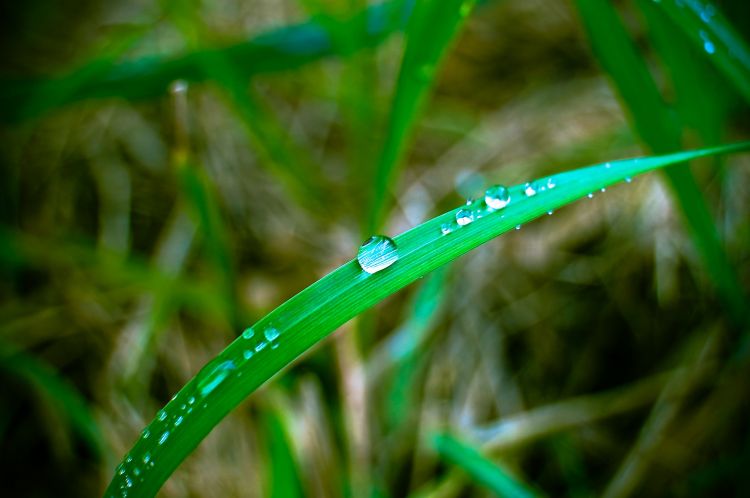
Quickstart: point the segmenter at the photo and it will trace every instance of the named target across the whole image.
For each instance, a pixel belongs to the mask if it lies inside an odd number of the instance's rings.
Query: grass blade
[[[629,37],[614,8],[610,3],[596,0],[577,0],[578,7],[595,52],[605,69],[609,73],[622,97],[631,112],[634,126],[644,141],[658,154],[680,149],[682,131],[671,110],[666,106],[649,71]],[[688,168],[666,168],[665,173],[679,202],[690,235],[716,288],[732,319],[738,324],[744,324],[747,318],[745,294],[723,249],[711,215],[696,180]]]
[[[406,46],[391,108],[386,137],[378,161],[374,178],[375,188],[368,221],[367,232],[376,231],[381,224],[387,207],[388,191],[394,180],[394,175],[408,143],[414,123],[434,81],[436,69],[465,19],[471,11],[474,0],[428,0],[419,3],[415,9],[406,32]]]
[[[432,444],[443,459],[463,469],[478,483],[489,489],[499,497],[510,498],[530,498],[539,495],[510,474],[506,469],[484,456],[474,448],[447,434],[437,434],[432,437]]]
[[[7,80],[0,83],[0,121],[15,122],[30,118],[65,104],[91,98],[119,97],[131,100],[141,100],[163,96],[171,82],[179,79],[192,82],[204,81],[207,77],[201,67],[201,58],[218,53],[230,60],[244,78],[259,74],[289,70],[337,54],[324,29],[315,20],[269,31],[247,41],[228,47],[202,50],[171,58],[149,56],[115,65],[102,67],[101,63],[95,62],[95,67],[84,66],[66,75],[43,79]],[[368,29],[366,39],[368,46],[375,46],[402,27],[412,5],[411,1],[396,0],[372,6],[358,16],[366,16]],[[30,106],[31,99],[42,90],[55,87],[75,89],[43,104]]]
[[[481,218],[446,235],[442,234],[441,225],[455,222],[457,212],[466,206],[442,214],[396,237],[399,258],[392,266],[374,274],[365,273],[355,260],[350,261],[290,299],[247,330],[204,368],[159,412],[121,464],[107,490],[107,496],[118,496],[123,489],[129,489],[129,496],[149,497],[155,494],[173,471],[223,417],[259,386],[339,326],[393,293],[432,271],[519,225],[572,202],[592,192],[645,172],[706,156],[750,150],[750,141],[724,146],[652,157],[623,160],[560,173],[534,182],[537,194],[529,196],[528,184],[510,187],[511,202],[502,210],[484,213]],[[483,200],[469,207],[483,210]],[[137,477],[133,470],[137,465],[141,469]]]
[[[658,2],[657,6],[665,12],[683,32],[694,46],[698,48],[715,67],[726,76],[748,103],[750,103],[750,48],[722,14],[714,5],[705,3],[700,0],[682,0],[677,2],[668,1]]]

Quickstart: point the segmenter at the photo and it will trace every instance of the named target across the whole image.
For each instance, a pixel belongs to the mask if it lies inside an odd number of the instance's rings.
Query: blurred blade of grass
[[[48,238],[41,239],[0,226],[0,263],[10,268],[44,269],[49,268],[64,269],[89,275],[104,284],[116,285],[120,294],[130,296],[146,291],[158,291],[168,287],[175,301],[183,306],[200,310],[211,316],[223,318],[229,314],[225,302],[216,292],[213,286],[209,286],[186,278],[181,278],[166,274],[135,258],[123,258],[121,254],[108,252],[102,249],[95,249],[92,243],[78,243]]]
[[[447,285],[449,269],[445,267],[436,270],[426,277],[416,294],[410,308],[410,314],[403,324],[390,336],[372,352],[367,360],[367,376],[370,382],[378,383],[381,377],[399,364],[415,354],[427,339],[427,335],[435,321],[443,304]]]
[[[750,150],[750,141],[725,146],[652,157],[623,160],[565,172],[535,181],[539,192],[532,196],[525,195],[525,184],[510,187],[511,202],[502,210],[490,212],[461,228],[455,226],[457,213],[468,208],[463,206],[436,217],[396,237],[398,259],[391,267],[373,274],[363,271],[356,260],[350,261],[288,300],[244,332],[190,380],[157,415],[119,466],[107,490],[107,496],[114,496],[127,484],[133,496],[152,497],[176,468],[221,419],[254,390],[335,329],[368,308],[423,276],[513,228],[586,196],[591,192],[625,180],[638,174],[703,157]],[[136,477],[132,467],[145,461],[149,463],[147,470]],[[454,230],[448,235],[442,234],[442,225],[453,222]],[[483,207],[483,199],[470,208],[479,209]]]
[[[648,34],[653,45],[668,73],[675,93],[675,106],[684,124],[696,130],[701,137],[703,146],[715,145],[720,142],[727,114],[735,102],[735,94],[727,89],[724,81],[719,78],[707,59],[700,50],[690,44],[684,33],[665,15],[663,10],[651,0],[637,0],[637,4],[643,13],[649,27]]]
[[[266,461],[268,474],[267,478],[270,486],[270,492],[266,496],[273,498],[294,498],[303,496],[299,476],[298,467],[293,455],[292,449],[283,426],[281,418],[284,415],[277,415],[272,408],[263,414],[263,432],[266,437],[269,457]]]
[[[418,114],[422,107],[434,82],[440,62],[450,46],[465,19],[473,9],[474,0],[423,0],[416,5],[405,33],[406,45],[388,119],[385,140],[379,156],[373,179],[374,185],[368,216],[363,235],[377,231],[381,226],[387,210],[389,190],[396,179],[395,175],[408,145]]]
[[[37,388],[55,402],[69,423],[72,430],[77,433],[90,449],[95,456],[101,457],[103,453],[104,443],[100,428],[94,419],[86,401],[78,391],[49,366],[32,356],[17,349],[4,341],[0,341],[0,368],[23,379],[33,387]]]
[[[261,164],[269,169],[281,182],[300,205],[305,205],[319,212],[323,209],[325,196],[321,184],[320,166],[315,163],[309,154],[294,142],[288,132],[273,113],[259,102],[251,93],[247,77],[243,76],[235,61],[230,60],[225,53],[219,51],[201,52],[200,49],[209,37],[203,20],[197,16],[198,10],[184,0],[166,0],[163,7],[166,13],[178,28],[190,46],[202,56],[197,58],[197,63],[207,78],[220,86],[228,97],[228,108],[240,118],[250,141],[261,157]]]
[[[320,25],[315,22],[305,22],[271,30],[242,43],[222,48],[206,49],[174,57],[149,56],[113,65],[95,61],[65,75],[43,79],[7,80],[0,82],[0,119],[6,122],[22,121],[66,104],[90,98],[118,97],[133,100],[141,100],[162,96],[172,81],[180,79],[193,82],[203,81],[207,76],[201,67],[201,59],[218,54],[227,58],[244,79],[259,74],[289,70],[336,54],[333,46]],[[366,11],[356,14],[367,19],[367,46],[376,46],[404,25],[412,6],[412,0],[394,0],[369,7]],[[72,88],[53,100],[36,103],[32,102],[40,92],[45,93],[51,88]]]
[[[747,43],[734,29],[728,21],[714,5],[705,3],[700,0],[670,1],[656,2],[657,7],[669,16],[699,51],[721,72],[727,77],[748,103],[750,103],[750,48]]]
[[[609,73],[629,110],[635,127],[642,138],[655,153],[662,153],[679,150],[681,141],[681,129],[671,109],[667,107],[643,59],[638,53],[612,4],[597,0],[575,0],[594,51],[605,70]],[[688,168],[665,168],[665,173],[679,202],[688,230],[720,297],[733,321],[740,326],[747,322],[749,309],[744,291],[723,249],[713,220],[697,182]]]
[[[528,486],[497,463],[490,460],[473,447],[448,434],[434,434],[431,439],[431,443],[440,456],[445,460],[463,469],[475,481],[490,490],[499,497],[514,498],[526,498],[538,496],[543,496]]]
[[[189,159],[176,164],[183,194],[196,219],[200,236],[219,278],[222,298],[225,302],[233,328],[239,328],[243,320],[240,306],[237,297],[234,265],[230,248],[228,233],[223,223],[216,196],[213,191],[213,185],[203,170],[194,165]]]

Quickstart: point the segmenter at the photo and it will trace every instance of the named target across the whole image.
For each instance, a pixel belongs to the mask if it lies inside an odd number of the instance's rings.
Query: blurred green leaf
[[[406,45],[388,119],[386,136],[378,161],[374,178],[374,195],[372,199],[366,233],[378,230],[382,223],[388,204],[389,190],[394,182],[397,169],[402,160],[418,115],[433,85],[441,60],[451,45],[464,20],[470,13],[475,2],[471,0],[425,0],[417,3],[405,33]]]
[[[226,57],[244,78],[259,74],[289,70],[337,54],[324,29],[315,20],[275,29],[238,44],[221,48],[205,49],[174,57],[147,56],[136,60],[113,64],[96,61],[73,71],[66,75],[42,79],[6,80],[0,82],[0,120],[7,122],[24,120],[60,106],[85,99],[115,97],[133,100],[141,100],[162,96],[173,81],[182,80],[193,82],[204,81],[207,76],[201,67],[201,60],[216,54]],[[357,15],[367,17],[367,46],[375,46],[402,27],[411,9],[412,0],[395,0],[372,6]],[[52,98],[33,105],[32,100],[54,88],[69,89]],[[355,18],[350,22],[360,22]]]
[[[644,141],[658,154],[680,149],[682,131],[674,111],[665,104],[644,60],[639,54],[611,4],[597,0],[576,0],[577,5],[594,50],[600,62],[611,77],[631,115],[634,126]],[[679,202],[687,228],[708,272],[730,316],[738,325],[746,323],[748,316],[747,298],[723,249],[712,218],[698,184],[688,168],[666,168],[665,173]]]
[[[476,449],[448,434],[437,434],[432,436],[432,444],[440,456],[445,460],[463,469],[475,481],[490,490],[499,497],[510,498],[528,498],[540,495],[523,483],[500,465],[484,456]]]
[[[350,261],[290,299],[248,329],[207,365],[159,412],[121,464],[107,490],[107,496],[115,495],[124,483],[131,483],[133,496],[152,497],[176,468],[218,422],[248,395],[301,354],[348,320],[414,281],[471,250],[516,227],[583,197],[592,192],[642,173],[674,164],[717,154],[738,152],[750,149],[750,142],[736,144],[668,155],[617,161],[561,173],[534,181],[535,195],[529,195],[528,185],[522,184],[510,187],[510,203],[498,211],[488,211],[483,199],[470,206],[463,206],[436,217],[396,237],[398,260],[390,267],[372,274],[363,271],[356,260]],[[469,208],[478,210],[483,216],[460,228],[455,225],[458,213]],[[152,461],[147,471],[137,476],[132,474],[132,462]],[[450,223],[454,224],[451,233],[444,235],[442,227]]]
[[[5,370],[23,379],[51,399],[64,415],[73,431],[78,434],[96,456],[101,458],[104,448],[104,443],[101,432],[89,409],[87,402],[79,392],[50,367],[29,354],[16,350],[10,345],[0,342],[0,368]]]

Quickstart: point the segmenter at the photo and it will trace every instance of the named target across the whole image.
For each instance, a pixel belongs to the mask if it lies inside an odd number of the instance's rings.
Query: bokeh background
[[[386,135],[404,49],[410,2],[393,2],[404,22],[362,22],[356,12],[385,12],[363,1],[268,0],[32,1],[1,5],[0,158],[0,474],[4,496],[101,496],[118,462],[161,406],[248,325],[353,256],[367,232],[374,167]],[[217,427],[167,482],[159,496],[312,496],[492,496],[491,491],[436,452],[433,431],[457,433],[520,484],[550,496],[748,496],[750,455],[747,324],[727,312],[668,184],[660,174],[650,174],[586,199],[496,239],[383,302],[337,331],[248,398]],[[404,133],[404,161],[392,184],[382,233],[394,235],[458,205],[492,183],[513,184],[578,166],[653,152],[631,124],[632,111],[598,62],[578,9],[582,1],[489,0],[478,3],[447,50],[411,133]],[[688,74],[671,67],[640,1],[613,3],[678,122],[680,145],[688,149],[750,137],[748,103],[674,25],[670,47],[696,63]],[[747,155],[692,164],[737,282],[750,289],[750,162]],[[745,39],[750,32],[750,5],[742,0],[715,3]],[[209,47],[231,57],[207,57]]]

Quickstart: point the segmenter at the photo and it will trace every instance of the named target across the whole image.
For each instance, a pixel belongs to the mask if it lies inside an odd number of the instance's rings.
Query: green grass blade
[[[304,23],[278,28],[233,46],[203,50],[169,58],[150,56],[105,67],[98,62],[91,63],[96,67],[83,66],[66,75],[44,79],[10,80],[0,82],[0,121],[11,122],[24,120],[65,104],[91,98],[119,97],[131,100],[141,100],[163,96],[171,82],[179,79],[192,82],[204,81],[206,77],[200,62],[203,57],[219,52],[237,68],[245,79],[253,75],[289,70],[336,54],[335,48],[320,25],[315,20]],[[366,41],[368,46],[376,46],[397,30],[402,28],[412,6],[412,1],[395,0],[373,6],[358,15],[366,17],[368,27]],[[58,86],[65,88],[75,87],[73,91],[38,105],[30,105],[32,99],[42,90]],[[350,22],[360,22],[356,18]]]
[[[526,184],[510,187],[511,201],[504,209],[486,214],[472,223],[443,235],[441,225],[455,222],[457,212],[466,206],[442,214],[396,237],[398,259],[392,266],[373,274],[364,272],[355,259],[350,261],[290,299],[247,330],[201,370],[157,415],[118,468],[107,492],[107,496],[119,496],[123,489],[129,489],[128,496],[152,497],[179,464],[223,417],[259,386],[332,331],[366,309],[432,271],[513,228],[581,198],[592,192],[645,172],[701,157],[750,150],[750,141],[724,146],[652,157],[623,160],[560,173],[534,182],[537,193],[529,197]],[[483,201],[477,201],[471,208],[483,209]],[[136,477],[134,467],[140,468]]]
[[[269,457],[265,460],[269,463],[268,467],[270,490],[269,497],[274,498],[294,498],[303,496],[296,462],[280,417],[272,410],[268,410],[264,417],[265,434],[268,439],[268,451]]]
[[[750,103],[750,47],[734,29],[728,21],[714,5],[698,0],[660,1],[656,5],[665,12],[684,33],[693,45],[698,48],[713,65],[731,82],[748,103]]]
[[[500,465],[484,456],[476,449],[448,434],[437,434],[432,437],[432,444],[441,457],[445,460],[463,469],[475,481],[490,490],[498,496],[505,498],[531,498],[540,495],[521,482]]]
[[[32,356],[20,351],[16,351],[12,346],[0,341],[0,368],[22,378],[41,391],[56,403],[60,411],[67,419],[72,430],[79,435],[96,456],[101,456],[104,445],[101,432],[89,409],[86,401],[76,389],[69,384],[47,365],[41,362]]]
[[[417,4],[406,31],[406,46],[388,120],[387,133],[378,161],[374,177],[375,187],[369,214],[367,232],[377,231],[382,222],[387,207],[389,189],[393,183],[396,170],[403,156],[418,114],[433,84],[439,64],[465,19],[471,11],[474,0],[425,0]]]
[[[577,0],[578,7],[594,50],[605,69],[610,75],[631,113],[634,126],[645,142],[658,154],[680,149],[682,131],[671,109],[666,106],[653,79],[611,4],[597,0]],[[738,324],[744,323],[747,317],[745,294],[723,249],[710,212],[696,181],[688,168],[666,168],[665,172],[680,205],[687,228],[707,270],[731,318]]]

